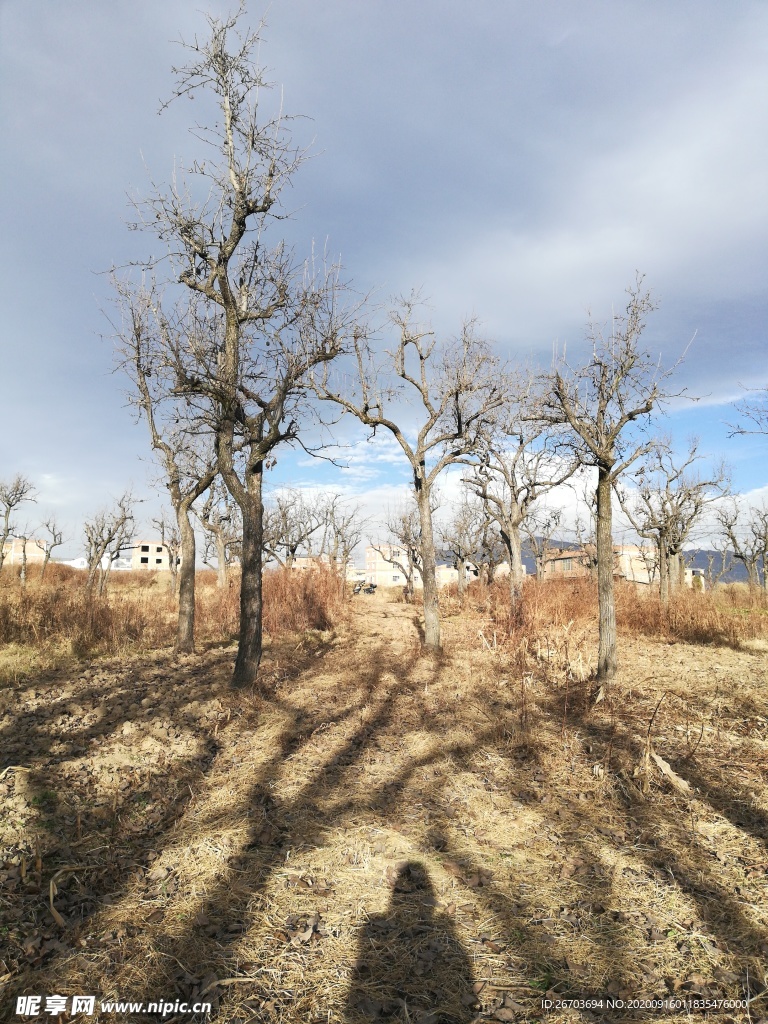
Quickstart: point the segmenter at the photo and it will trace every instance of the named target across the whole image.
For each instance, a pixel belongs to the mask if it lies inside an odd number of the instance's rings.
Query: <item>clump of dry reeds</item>
[[[280,570],[264,573],[264,628],[268,633],[300,632],[312,629],[324,631],[333,627],[344,614],[344,582],[338,574],[321,566],[310,571],[293,572],[288,570]]]
[[[729,586],[706,592],[683,588],[673,594],[668,605],[662,604],[656,591],[617,581],[616,590],[616,611],[618,628],[645,635],[691,643],[736,646],[768,633],[768,601],[765,594],[745,586]],[[597,616],[597,594],[595,582],[587,579],[542,582],[527,579],[520,609],[512,610],[506,580],[498,581],[489,586],[480,582],[470,585],[465,602],[472,610],[482,615],[499,640],[507,643],[544,636],[553,628],[563,628],[595,621]],[[447,597],[449,602],[456,602],[456,595]]]
[[[73,654],[79,655],[98,650],[114,654],[129,645],[158,646],[168,642],[172,634],[169,630],[171,618],[168,599],[149,598],[146,592],[120,592],[107,598],[98,598],[87,595],[83,580],[71,579],[64,582],[33,582],[24,587],[6,587],[0,595],[0,643],[25,645],[36,648],[66,645]]]
[[[158,574],[136,573],[112,574],[108,592],[102,597],[87,593],[84,574],[52,566],[44,581],[32,579],[23,587],[15,574],[7,574],[0,589],[0,644],[14,644],[36,649],[62,647],[77,656],[96,653],[115,654],[132,647],[151,649],[171,645],[175,639],[176,604],[165,579]],[[264,576],[264,629],[269,634],[329,629],[340,620],[345,606],[343,582],[333,571],[320,569],[309,573],[267,572]],[[197,634],[201,641],[231,640],[237,633],[239,617],[239,576],[233,573],[225,590],[217,589],[213,572],[200,572],[197,590]]]
[[[662,604],[656,594],[641,592],[629,586],[620,589],[617,604],[617,624],[639,633],[697,644],[710,644],[736,647],[745,641],[765,635],[768,619],[759,599],[750,593],[748,588],[732,590],[728,587],[704,593],[683,588],[672,595],[668,605]]]

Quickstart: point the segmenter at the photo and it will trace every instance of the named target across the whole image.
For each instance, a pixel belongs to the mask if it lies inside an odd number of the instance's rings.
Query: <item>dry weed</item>
[[[541,1019],[540,997],[755,999],[749,1009],[728,1011],[734,1021],[759,1018],[768,940],[765,783],[768,749],[763,703],[767,672],[764,652],[625,639],[622,655],[632,666],[608,701],[594,709],[565,663],[504,631],[502,621],[468,609],[446,622],[443,659],[420,656],[415,609],[378,596],[355,603],[350,625],[299,644],[296,637],[273,640],[263,665],[272,690],[260,702],[226,689],[232,649],[172,662],[167,655],[104,663],[74,679],[42,679],[9,693],[3,737],[14,766],[0,782],[12,814],[1,830],[9,923],[7,942],[8,991],[98,992],[105,998],[210,998],[219,1022],[507,1021]],[[575,618],[565,595],[542,596],[535,610],[540,631],[562,653],[588,617]],[[49,911],[49,881],[72,863],[80,868],[60,878],[54,903],[64,928]],[[688,1013],[648,1011],[628,1018],[683,1021]],[[551,1021],[591,1019],[579,1010],[551,1012]],[[479,630],[492,637],[495,622],[498,644],[490,650],[477,640]],[[690,788],[677,786],[648,749]]]

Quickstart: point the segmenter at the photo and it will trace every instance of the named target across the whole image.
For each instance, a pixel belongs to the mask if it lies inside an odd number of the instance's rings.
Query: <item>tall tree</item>
[[[6,555],[5,546],[9,538],[14,532],[13,514],[24,501],[35,501],[35,492],[32,484],[23,474],[18,474],[8,482],[0,481],[0,570],[2,570]]]
[[[355,335],[356,374],[340,383],[332,382],[329,373],[315,375],[315,388],[322,399],[336,403],[374,433],[380,427],[390,432],[401,448],[411,469],[414,496],[419,516],[420,557],[423,592],[425,647],[436,651],[441,645],[434,531],[432,517],[432,495],[440,473],[474,450],[505,395],[505,375],[489,344],[477,334],[475,322],[466,322],[457,338],[441,345],[429,327],[418,324],[415,313],[418,300],[412,295],[391,312],[390,319],[398,334],[394,348],[378,360],[366,339]]]
[[[160,189],[138,205],[143,225],[159,235],[181,284],[201,297],[208,323],[207,342],[198,334],[195,343],[177,351],[177,391],[193,402],[206,401],[214,435],[219,472],[242,514],[242,568],[239,643],[232,684],[242,686],[256,682],[262,649],[263,478],[276,446],[297,441],[306,407],[305,378],[311,367],[331,360],[343,349],[345,334],[354,314],[341,308],[338,268],[313,263],[297,266],[283,242],[268,246],[268,227],[280,214],[279,197],[303,159],[292,143],[283,114],[264,115],[269,91],[256,59],[261,30],[240,30],[245,4],[236,15],[219,19],[208,15],[209,36],[186,47],[191,62],[175,71],[178,80],[172,98],[208,94],[219,104],[216,124],[195,126],[191,133],[206,149],[206,156],[181,169],[168,189]]]
[[[217,459],[211,430],[201,415],[190,416],[176,394],[176,359],[180,349],[200,345],[200,338],[188,334],[200,328],[191,303],[167,313],[154,286],[137,288],[115,279],[120,322],[117,328],[119,364],[133,385],[128,398],[148,425],[151,446],[158,459],[174,513],[180,548],[180,564],[170,562],[174,597],[178,578],[178,610],[175,648],[180,654],[194,651],[195,609],[196,539],[190,516],[194,502],[209,489],[217,474]],[[161,530],[170,540],[174,532],[163,519]]]
[[[152,525],[158,532],[162,546],[167,554],[168,560],[168,566],[171,578],[171,595],[175,598],[178,588],[178,580],[180,572],[180,567],[183,563],[183,546],[181,534],[179,529],[177,514],[171,519],[165,510],[161,514],[152,519]],[[177,651],[178,649],[178,629],[177,632]],[[194,630],[191,635],[194,637]]]
[[[323,524],[322,537],[320,545],[320,555],[327,556],[331,565],[340,571],[345,581],[354,550],[361,541],[364,522],[361,513],[362,506],[358,504],[349,505],[341,495],[336,494],[327,497],[322,506]]]
[[[325,522],[325,510],[323,501],[309,499],[299,490],[292,488],[285,488],[277,493],[265,510],[264,549],[282,567],[291,569],[300,550],[311,551],[311,538],[321,530]]]
[[[462,499],[454,509],[451,518],[439,529],[439,536],[442,549],[445,554],[449,555],[458,572],[458,597],[463,600],[467,583],[467,566],[469,562],[474,569],[480,560],[483,543],[487,528],[487,518],[483,504],[476,500],[472,500],[472,492],[465,489]]]
[[[640,345],[647,315],[655,308],[649,292],[644,290],[640,277],[628,291],[629,299],[624,316],[613,316],[608,333],[592,323],[587,331],[592,350],[590,360],[583,367],[571,368],[560,356],[546,382],[542,400],[542,419],[547,424],[565,427],[568,433],[565,442],[577,455],[583,464],[597,469],[596,505],[597,525],[596,532],[599,620],[599,642],[597,676],[602,696],[617,670],[617,643],[613,575],[612,491],[624,470],[651,450],[654,442],[644,436],[652,411],[670,395],[666,392],[665,383],[671,371],[660,370],[657,360]]]

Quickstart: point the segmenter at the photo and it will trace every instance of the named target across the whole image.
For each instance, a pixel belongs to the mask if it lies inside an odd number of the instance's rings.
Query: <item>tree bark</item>
[[[669,563],[669,553],[663,538],[660,541],[658,549],[659,557],[659,572],[660,600],[663,605],[669,605],[670,589],[669,572],[670,568]]]
[[[458,581],[458,597],[462,602],[467,588],[466,570],[466,559],[464,558],[457,559]]]
[[[228,572],[226,546],[226,540],[220,527],[215,536],[215,541],[217,557],[217,589],[224,591],[227,587],[227,576]]]
[[[422,480],[416,480],[416,499],[419,511],[421,531],[420,545],[424,616],[424,647],[433,650],[439,650],[441,646],[439,609],[436,575],[436,561],[431,507],[429,491]]]
[[[256,683],[262,653],[262,612],[263,590],[262,586],[263,564],[262,554],[263,544],[263,463],[259,462],[248,475],[247,485],[248,507],[241,508],[243,521],[239,643],[232,684],[239,689]]]
[[[510,567],[509,581],[510,601],[510,606],[513,613],[519,612],[522,599],[524,576],[522,558],[522,546],[519,525],[508,522],[505,528],[501,530],[501,536],[508,555]]]
[[[196,546],[194,530],[189,519],[189,506],[182,502],[177,507],[176,512],[181,544],[181,564],[178,569],[179,598],[177,632],[175,650],[179,653],[194,653],[195,607],[195,576]]]
[[[599,644],[597,674],[597,680],[602,684],[609,684],[616,674],[617,668],[617,642],[614,591],[613,564],[612,517],[612,488],[609,470],[601,466],[598,470],[597,505],[597,561],[599,626]]]

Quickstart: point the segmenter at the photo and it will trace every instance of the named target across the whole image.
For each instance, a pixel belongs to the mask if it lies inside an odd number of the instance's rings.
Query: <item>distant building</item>
[[[18,537],[10,537],[3,545],[4,560],[6,565],[22,565],[24,541]],[[46,545],[44,541],[34,538],[26,538],[26,556],[27,564],[40,564],[44,561]]]
[[[584,548],[556,548],[548,551],[544,559],[542,577],[543,581],[586,578],[596,574],[596,548],[590,545]],[[654,579],[655,561],[647,551],[635,545],[614,545],[613,551],[614,561],[613,574],[615,578],[625,579],[640,585],[649,585]]]
[[[170,568],[168,547],[159,540],[139,540],[132,547],[130,568],[135,571],[166,571]]]
[[[406,577],[399,566],[408,567],[407,554],[404,548],[390,544],[383,544],[376,547],[370,546],[366,548],[365,581],[383,587],[406,587]],[[443,586],[458,582],[459,574],[456,567],[446,564],[439,564],[436,568],[437,586]],[[419,570],[414,568],[413,586],[418,589],[424,587]],[[475,578],[475,574],[468,562],[465,571],[469,580]]]

